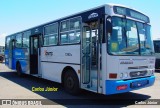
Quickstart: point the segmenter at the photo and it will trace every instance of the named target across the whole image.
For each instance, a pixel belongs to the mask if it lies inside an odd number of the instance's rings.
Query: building
[[[4,58],[4,51],[5,47],[4,46],[0,46],[0,62],[3,62]]]

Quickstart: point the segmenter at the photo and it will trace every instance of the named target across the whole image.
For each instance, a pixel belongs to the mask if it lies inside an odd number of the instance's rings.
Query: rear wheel
[[[67,92],[73,95],[75,95],[79,93],[79,81],[77,76],[73,70],[69,70],[65,73],[64,77],[64,81],[63,84],[64,82],[64,87]]]
[[[18,76],[22,76],[22,71],[20,63],[19,62],[16,66],[17,74]]]

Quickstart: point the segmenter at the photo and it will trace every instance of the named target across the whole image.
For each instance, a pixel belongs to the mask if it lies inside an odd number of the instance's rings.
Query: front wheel
[[[73,95],[77,95],[79,92],[79,88],[80,90],[79,85],[79,81],[77,76],[75,72],[71,70],[69,70],[65,73],[64,80],[64,87],[67,92]]]

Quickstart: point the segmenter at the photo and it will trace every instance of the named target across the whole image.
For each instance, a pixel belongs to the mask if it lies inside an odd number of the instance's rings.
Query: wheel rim
[[[66,83],[68,89],[72,89],[74,85],[74,81],[72,77],[68,77]]]

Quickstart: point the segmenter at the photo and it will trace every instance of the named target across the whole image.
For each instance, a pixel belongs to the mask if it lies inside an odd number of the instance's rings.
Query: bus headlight
[[[123,73],[120,73],[120,78],[123,78]]]
[[[128,73],[126,73],[128,72],[124,73],[124,78],[127,78],[128,77]]]
[[[124,72],[126,73],[120,73],[120,76],[118,77],[123,78],[127,78],[128,76],[128,72]]]

